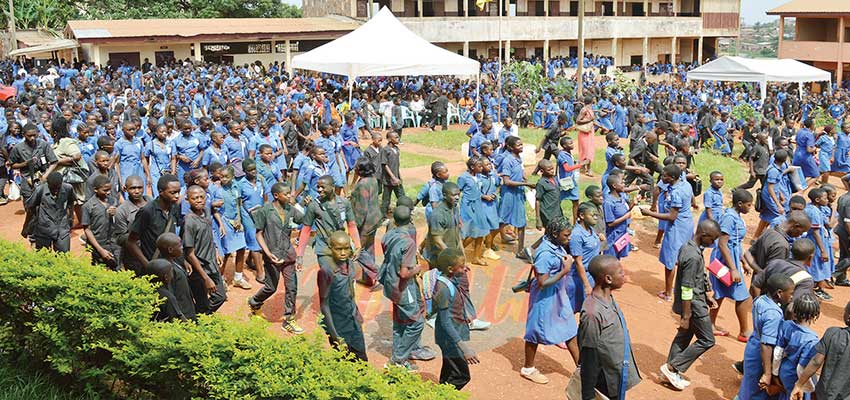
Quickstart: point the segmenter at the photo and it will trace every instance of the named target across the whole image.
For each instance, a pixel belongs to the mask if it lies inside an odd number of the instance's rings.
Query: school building
[[[576,56],[578,49],[578,1],[558,0],[498,0],[485,2],[483,10],[477,7],[476,0],[304,0],[302,9],[305,16],[341,15],[364,20],[383,7],[388,7],[411,30],[431,42],[470,57],[496,57],[507,52],[518,59],[534,55],[541,57]],[[617,67],[659,62],[703,60],[716,54],[718,38],[739,36],[740,0],[584,0],[585,4],[584,32],[586,52],[612,57]]]
[[[155,19],[133,20],[77,20],[69,21],[64,33],[66,38],[76,40],[79,44],[75,57],[102,65],[109,63],[116,66],[124,63],[135,66],[141,66],[147,58],[151,64],[161,65],[171,59],[183,60],[231,62],[237,65],[259,61],[266,65],[275,61],[289,65],[292,56],[310,50],[335,39],[357,28],[361,23],[346,17],[323,16],[310,18],[226,19]]]
[[[808,63],[818,68],[833,72],[834,78],[840,77],[842,82],[847,79],[850,69],[850,0],[795,0],[768,11],[767,15],[778,15],[780,20],[779,27],[779,41],[778,54],[779,58],[791,58]],[[785,22],[792,19],[796,21],[794,32],[785,31]]]

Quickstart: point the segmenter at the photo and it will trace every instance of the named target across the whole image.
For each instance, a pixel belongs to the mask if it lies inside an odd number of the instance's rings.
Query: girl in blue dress
[[[157,193],[154,187],[163,173],[171,173],[172,147],[166,140],[167,132],[165,125],[160,124],[156,127],[154,139],[149,142],[145,149],[145,156],[148,160],[149,168],[149,177],[148,181],[151,187],[151,193]]]
[[[143,186],[146,186],[145,178],[149,175],[147,159],[144,156],[144,145],[141,139],[135,137],[135,124],[131,122],[123,124],[123,136],[114,143],[113,158],[113,165],[115,165],[120,179],[120,186],[123,187],[126,178],[133,175],[141,177],[143,181]]]
[[[207,167],[216,162],[224,165],[228,165],[228,158],[227,153],[223,146],[225,138],[221,132],[214,130],[210,132],[210,145],[204,153],[202,160],[202,166]]]
[[[670,222],[665,231],[658,260],[665,266],[665,290],[657,294],[661,298],[668,301],[672,301],[675,267],[677,262],[679,250],[693,235],[694,225],[691,209],[692,193],[689,183],[680,181],[682,171],[676,164],[664,166],[662,177],[662,181],[670,186],[668,190],[667,213],[654,212],[646,208],[641,208],[641,213],[660,220]]]
[[[250,289],[251,285],[244,279],[242,274],[245,262],[246,239],[241,216],[241,196],[238,184],[234,182],[235,171],[233,166],[228,166],[221,172],[219,185],[223,202],[220,212],[225,233],[222,239],[222,249],[224,254],[223,269],[222,274],[230,266],[234,266],[235,273],[232,285],[246,289]]]
[[[482,165],[482,161],[480,157],[473,156],[467,160],[467,166],[468,170],[460,175],[457,179],[457,185],[461,192],[460,209],[460,214],[462,225],[461,233],[464,247],[472,244],[473,248],[473,252],[470,258],[471,263],[484,266],[488,265],[482,258],[484,237],[488,235],[490,231],[486,228],[482,206],[482,196],[478,182],[477,176],[481,171]]]
[[[339,122],[333,121],[331,125],[320,125],[319,128],[321,136],[315,140],[315,145],[325,150],[325,153],[328,159],[327,166],[330,174],[333,178],[336,191],[338,195],[345,183],[345,172],[346,168],[344,164],[344,160],[341,154],[342,148],[342,143],[340,137],[334,134],[334,125],[338,126]]]
[[[256,229],[253,218],[252,212],[262,206],[264,201],[265,184],[263,176],[258,174],[256,162],[252,159],[247,159],[242,162],[243,171],[245,172],[245,176],[238,181],[239,185],[241,204],[241,220],[245,235],[246,248],[249,252],[257,272],[256,279],[259,282],[264,282],[265,277],[263,265],[263,257],[262,250],[256,238]]]
[[[502,180],[501,193],[501,201],[499,206],[500,229],[503,239],[506,235],[505,228],[511,226],[517,229],[517,256],[522,259],[529,258],[524,255],[525,227],[527,223],[525,209],[525,187],[534,188],[535,184],[528,182],[525,177],[520,155],[523,149],[523,144],[520,138],[512,136],[506,140],[506,147],[508,151],[501,163],[498,170]]]
[[[811,119],[803,121],[804,126],[797,134],[795,139],[796,147],[793,156],[792,165],[798,166],[802,168],[803,175],[807,178],[813,178],[819,176],[818,166],[816,164],[814,154],[816,150],[815,145],[815,139],[812,130],[813,123]]]
[[[833,161],[831,165],[831,171],[835,173],[836,176],[842,176],[850,172],[850,124],[845,124],[837,134],[836,137],[836,143],[833,157]]]
[[[586,296],[590,295],[595,282],[587,269],[590,261],[601,253],[601,242],[594,228],[600,217],[595,206],[590,203],[583,203],[578,209],[578,218],[570,237],[569,249],[574,261],[573,265],[568,278],[566,288],[571,302],[571,306],[574,312],[580,312]]]
[[[737,396],[738,400],[763,400],[775,398],[775,396],[770,396],[760,387],[770,385],[772,374],[772,356],[765,364],[762,359],[762,351],[769,351],[772,355],[774,347],[777,345],[780,332],[780,326],[783,320],[783,312],[781,307],[789,303],[792,297],[794,286],[794,282],[787,276],[780,274],[775,274],[768,278],[764,286],[764,294],[755,299],[752,310],[754,329],[747,342],[744,353],[743,368],[743,375]]]
[[[785,203],[790,200],[790,194],[785,191],[787,177],[784,173],[784,165],[787,159],[787,153],[783,150],[778,150],[774,153],[773,162],[768,168],[764,186],[761,190],[761,195],[762,207],[760,211],[760,220],[757,233],[761,233],[774,219],[786,212]]]
[[[576,171],[583,166],[589,164],[589,159],[580,164],[576,164],[572,154],[573,146],[573,140],[570,136],[565,136],[560,139],[560,145],[562,150],[558,152],[557,159],[557,177],[560,189],[560,201],[569,200],[572,204],[572,220],[576,222],[578,214],[579,192],[578,181]],[[570,188],[565,190],[565,186],[562,182],[567,182],[566,187]]]
[[[569,244],[572,228],[565,218],[561,217],[552,220],[546,228],[544,238],[534,254],[534,276],[529,283],[529,304],[524,338],[525,344],[525,360],[520,372],[521,376],[536,383],[543,384],[548,383],[548,378],[535,368],[534,363],[538,345],[566,345],[574,361],[578,365],[579,353],[576,339],[578,327],[566,288],[569,273],[573,262],[566,249]]]
[[[809,229],[807,237],[813,241],[815,245],[815,250],[809,271],[815,283],[815,293],[824,297],[827,285],[827,281],[832,277],[831,251],[831,243],[829,243],[827,237],[829,230],[827,227],[828,221],[819,207],[828,206],[828,196],[826,191],[822,188],[812,188],[808,195],[810,203],[806,205],[804,211],[811,221],[811,228]]]
[[[631,246],[624,246],[618,251],[614,245],[623,235],[628,233],[630,222],[631,211],[635,203],[631,201],[625,192],[625,188],[621,175],[610,175],[606,183],[610,191],[610,195],[606,196],[602,206],[605,224],[605,235],[608,246],[604,253],[614,256],[619,260],[628,256]]]
[[[816,296],[809,293],[805,293],[792,301],[793,320],[783,321],[780,328],[780,335],[776,346],[778,351],[774,352],[774,361],[778,352],[781,360],[778,366],[773,364],[774,375],[778,375],[785,389],[779,396],[779,400],[790,400],[790,394],[798,380],[800,371],[807,367],[812,358],[816,355],[816,346],[819,341],[818,334],[810,328],[820,316],[820,303]],[[811,393],[804,393],[803,400],[811,400]]]
[[[614,131],[619,138],[624,138],[628,137],[628,112],[627,108],[620,104],[619,100],[616,97],[612,97],[611,101],[612,101],[614,108],[614,118],[613,125]]]
[[[543,96],[540,96],[535,104],[532,114],[532,122],[535,128],[543,128],[543,122],[545,110],[545,104],[543,101]]]
[[[824,127],[823,133],[818,137],[815,143],[815,147],[818,149],[817,155],[818,167],[820,174],[821,183],[824,184],[828,183],[828,180],[832,166],[833,159],[836,147],[835,134],[833,126],[829,125],[829,126]]]
[[[345,117],[345,122],[340,129],[340,133],[342,144],[342,151],[346,164],[350,168],[354,166],[362,154],[360,147],[358,135],[359,128],[356,123],[354,112],[349,112]]]
[[[249,158],[255,160],[255,161],[259,159],[258,150],[259,152],[259,147],[265,144],[270,146],[272,148],[273,160],[277,165],[277,159],[283,159],[286,157],[282,157],[283,151],[283,147],[281,143],[280,138],[277,134],[272,133],[270,129],[270,124],[266,121],[259,124],[259,134],[253,137],[249,150]]]
[[[723,195],[721,190],[724,184],[724,177],[722,173],[718,171],[714,171],[710,173],[710,188],[703,193],[704,210],[699,219],[698,223],[706,219],[711,219],[719,222],[723,212]]]
[[[715,334],[719,336],[728,336],[729,332],[719,328],[716,324],[716,318],[725,297],[735,301],[735,310],[739,325],[739,334],[736,339],[744,343],[751,333],[748,314],[751,309],[750,296],[744,280],[744,275],[752,275],[752,269],[744,263],[742,257],[743,252],[742,246],[747,230],[741,215],[749,212],[753,202],[752,194],[745,190],[735,190],[732,194],[732,207],[727,209],[721,214],[717,215],[715,219],[720,225],[721,234],[710,257],[710,262],[718,260],[729,268],[732,279],[732,286],[727,286],[710,273],[709,278],[718,307],[709,311]]]
[[[483,255],[484,257],[497,260],[501,258],[495,251],[494,246],[494,240],[499,231],[498,198],[498,189],[501,181],[496,172],[492,161],[485,157],[482,161],[482,167],[481,172],[478,176],[478,180],[482,197],[482,208],[484,216],[484,225],[489,232],[485,239],[484,243],[485,249]],[[483,145],[481,150],[485,150]]]

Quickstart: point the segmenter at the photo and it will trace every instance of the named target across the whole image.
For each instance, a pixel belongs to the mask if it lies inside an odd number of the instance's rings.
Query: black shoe
[[[846,279],[841,280],[837,280],[834,284],[837,286],[839,286],[850,287],[850,280]]]
[[[743,375],[744,374],[744,370],[743,361],[737,361],[739,362],[734,362],[732,365],[733,367],[739,375]]]
[[[830,301],[833,299],[831,295],[822,290],[815,290],[814,292],[816,296],[822,300],[823,301]]]

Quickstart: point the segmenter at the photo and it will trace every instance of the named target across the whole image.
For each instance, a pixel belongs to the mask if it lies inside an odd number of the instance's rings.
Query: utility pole
[[[585,0],[579,0],[578,9],[578,47],[577,80],[577,88],[576,93],[577,100],[582,101],[583,93],[583,87],[584,57],[583,59],[584,51],[584,32],[583,27],[584,27],[585,5],[586,7]]]
[[[17,44],[15,24],[14,7],[13,0],[8,0],[9,9],[8,12],[8,18],[10,41],[10,51],[17,49]]]

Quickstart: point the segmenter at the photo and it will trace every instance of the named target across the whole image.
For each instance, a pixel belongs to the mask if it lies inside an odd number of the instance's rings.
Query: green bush
[[[42,251],[34,253],[20,245],[0,242],[0,350],[42,360],[49,370],[79,384],[85,392],[130,398],[291,399],[460,399],[467,397],[449,386],[432,384],[399,369],[379,371],[365,363],[352,361],[340,352],[328,348],[322,332],[283,340],[268,333],[269,324],[256,317],[247,324],[216,315],[201,317],[197,323],[161,323],[148,320],[160,301],[148,280],[134,278],[130,272],[117,273],[91,266],[79,258]]]

